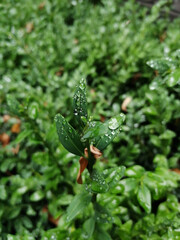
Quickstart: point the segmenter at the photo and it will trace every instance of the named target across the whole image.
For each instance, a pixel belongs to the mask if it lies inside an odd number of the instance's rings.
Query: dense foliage
[[[137,4],[133,0],[125,1],[119,0],[85,1],[81,0],[27,1],[8,0],[0,5],[0,155],[0,240],[64,239],[127,240],[135,239],[151,240],[180,238],[180,210],[179,203],[180,193],[178,183],[180,179],[179,171],[180,147],[180,48],[179,33],[180,18],[170,21],[168,14],[171,7],[170,1],[160,1],[150,10]],[[88,112],[82,111],[95,121],[108,122],[114,116],[119,116],[120,111],[126,115],[126,120],[121,127],[121,131],[103,152],[103,157],[97,160],[94,166],[97,171],[102,172],[107,183],[112,182],[112,187],[103,193],[95,183],[94,188],[97,194],[96,204],[92,205],[89,195],[88,170],[83,171],[83,185],[77,184],[76,179],[79,168],[79,157],[67,151],[59,142],[54,116],[59,112],[76,129],[85,126],[87,120],[80,118],[76,121],[76,110],[73,114],[74,105],[72,98],[82,76],[87,79],[87,94]],[[117,180],[110,173],[110,169],[114,169]],[[86,131],[85,139],[93,133]]]

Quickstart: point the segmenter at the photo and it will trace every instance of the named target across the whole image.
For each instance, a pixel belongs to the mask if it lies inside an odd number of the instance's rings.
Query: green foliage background
[[[51,239],[119,239],[123,240],[134,239],[179,239],[180,222],[179,217],[180,210],[178,202],[180,196],[178,182],[180,178],[178,174],[168,169],[179,168],[180,148],[180,41],[180,18],[170,21],[168,13],[171,7],[169,1],[160,1],[150,10],[137,4],[135,1],[105,0],[98,4],[90,1],[76,0],[33,1],[29,0],[24,1],[8,0],[0,4],[0,134],[5,133],[10,136],[10,143],[5,147],[0,146],[0,239],[14,240],[19,239],[40,239],[44,240]],[[99,195],[98,202],[107,208],[106,219],[101,216],[95,221],[103,223],[103,229],[95,228],[94,236],[89,226],[93,225],[91,204],[72,221],[67,223],[65,219],[66,210],[74,195],[81,192],[83,188],[75,182],[79,167],[79,158],[67,152],[59,142],[54,122],[54,116],[60,112],[76,128],[76,124],[73,118],[72,97],[76,86],[82,77],[87,77],[89,114],[94,116],[94,120],[107,119],[114,115],[119,114],[123,100],[130,96],[132,100],[127,108],[126,121],[121,133],[103,153],[104,160],[96,163],[97,169],[101,170],[122,165],[126,166],[125,177],[117,183],[113,191]],[[21,120],[21,131],[17,134],[11,131],[12,125],[18,122],[17,117]],[[11,150],[19,144],[20,148],[18,154],[14,154]],[[7,114],[12,118],[6,123],[2,117]],[[57,227],[49,218],[59,219]]]

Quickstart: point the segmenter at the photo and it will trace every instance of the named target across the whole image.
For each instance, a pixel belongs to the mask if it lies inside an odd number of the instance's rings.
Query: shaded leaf
[[[85,231],[87,235],[86,235],[89,240],[92,236],[94,231],[95,225],[95,219],[92,217],[87,220],[85,222],[83,226]]]
[[[14,143],[16,143],[16,144],[21,142],[27,137],[31,134],[32,134],[33,131],[28,129],[29,130],[25,130],[20,133],[15,140]]]
[[[7,197],[7,193],[4,185],[0,185],[0,198],[1,200],[5,200]]]
[[[19,113],[20,107],[20,103],[11,95],[7,95],[7,102],[9,109],[13,114],[18,115]]]
[[[69,206],[67,210],[67,221],[70,221],[74,219],[84,208],[88,206],[91,200],[91,195],[90,195],[87,193],[83,192],[78,195],[76,195]]]
[[[62,115],[58,114],[57,114],[55,118],[56,125],[57,131],[59,138],[60,141],[63,146],[70,152],[79,156],[82,156],[84,153],[84,148],[83,143],[82,143],[78,134],[74,128],[68,123]]]
[[[151,60],[147,62],[147,66],[148,65],[155,70],[156,70],[161,74],[167,71],[171,68],[172,63],[171,63],[170,59],[153,59],[155,60]]]

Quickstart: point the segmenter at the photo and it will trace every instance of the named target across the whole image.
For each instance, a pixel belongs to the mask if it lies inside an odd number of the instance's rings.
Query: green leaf
[[[44,198],[44,193],[43,192],[39,190],[39,191],[34,192],[30,197],[30,200],[35,202],[38,201],[39,201]]]
[[[1,200],[5,200],[7,197],[7,193],[4,185],[0,185],[0,198]]]
[[[166,130],[166,131],[158,137],[161,139],[171,139],[175,137],[177,135],[172,131],[170,130]]]
[[[139,203],[144,209],[147,213],[150,213],[151,211],[151,193],[149,189],[143,184],[139,187],[137,195],[137,198]]]
[[[125,175],[129,177],[133,177],[138,178],[142,176],[144,174],[145,170],[142,166],[137,165],[133,165],[135,166],[130,167],[127,169],[126,170]]]
[[[13,219],[17,217],[20,213],[21,209],[21,207],[16,206],[16,208],[12,207],[14,208],[9,208],[7,212],[6,212],[8,219]]]
[[[68,222],[71,221],[81,212],[88,206],[91,200],[91,195],[88,194],[90,193],[83,192],[78,195],[76,195],[69,206],[67,210],[67,218],[66,218]]]
[[[66,195],[60,195],[62,196],[58,199],[57,203],[58,201],[58,205],[63,205],[61,206],[69,205],[71,203],[73,196],[68,194],[64,194]]]
[[[7,240],[19,240],[19,239],[18,235],[17,237],[13,235],[9,234],[7,236]]]
[[[178,69],[172,72],[172,73],[168,75],[166,79],[167,79],[166,82],[167,80],[167,84],[169,87],[173,87],[177,84],[180,83],[180,69]]]
[[[159,137],[155,135],[151,135],[150,138],[151,143],[157,147],[160,147],[161,146],[161,142]]]
[[[38,116],[38,108],[39,108],[37,103],[35,101],[33,104],[32,102],[28,108],[28,114],[31,119],[36,119]]]
[[[92,173],[92,182],[91,186],[92,186],[91,188],[93,192],[98,193],[104,193],[108,191],[109,187],[104,178],[102,174],[100,174],[95,168]]]
[[[92,217],[88,219],[88,221],[87,219],[83,225],[84,231],[85,229],[87,239],[90,239],[92,236],[94,231],[95,225],[95,219]]]
[[[143,181],[150,190],[151,190],[153,199],[156,200],[157,200],[162,197],[166,189],[166,182],[163,177],[164,176],[159,176],[158,174],[150,172],[147,172],[143,179]]]
[[[102,228],[98,226],[99,227],[96,227],[95,235],[95,239],[98,240],[112,240],[111,236],[106,232],[108,231],[106,231]]]
[[[100,150],[102,150],[106,148],[113,140],[117,135],[121,129],[120,128],[123,123],[125,119],[125,115],[121,113],[115,117],[111,118],[108,122],[104,124],[106,129],[107,129],[106,133],[104,135],[96,137],[94,140],[94,146]],[[107,127],[108,125],[108,129]]]
[[[36,163],[43,166],[47,166],[49,161],[49,154],[46,152],[35,152],[32,156],[32,160]]]
[[[18,99],[14,98],[14,96],[8,94],[7,97],[7,102],[10,112],[11,112],[16,115],[19,115],[20,105],[20,103],[16,100]]]
[[[137,185],[137,179],[135,178],[128,178],[124,179],[119,182],[121,187],[121,184],[124,188],[124,194],[127,196],[131,195],[132,192],[135,192]]]
[[[109,204],[107,208],[107,202],[105,207],[101,205],[96,202],[97,203],[94,203],[95,216],[96,222],[101,223],[111,223],[113,222],[113,218],[110,212],[111,211],[106,210],[109,208]]]
[[[74,128],[68,123],[62,115],[58,114],[57,114],[55,118],[56,125],[57,131],[59,138],[60,141],[65,148],[70,152],[79,156],[85,155],[84,154],[84,148],[83,143],[82,143],[78,134]]]
[[[116,186],[120,179],[124,176],[125,170],[126,168],[123,166],[119,166],[121,167],[110,168],[112,169],[107,169],[103,171],[103,175],[106,181],[109,185],[111,187],[112,187]]]
[[[114,130],[118,128],[122,125],[125,120],[125,115],[122,113],[116,116],[111,118],[108,122],[109,129]]]
[[[18,135],[14,142],[12,142],[16,144],[21,142],[33,132],[33,131],[28,129],[27,131],[27,129],[25,130],[19,134]]]
[[[108,129],[108,125],[107,123],[103,124],[102,122],[94,121],[93,121],[89,123],[89,127],[85,130],[84,135],[82,138],[83,140],[86,139],[92,139],[96,137],[100,136],[106,133],[107,133]]]
[[[74,99],[73,103],[74,113],[76,119],[78,123],[82,127],[86,126],[85,125],[84,121],[82,119],[83,117],[87,119],[88,115],[87,112],[87,107],[86,90],[86,84],[84,79],[83,78],[80,82],[79,86],[78,86],[73,98]]]
[[[168,59],[154,59],[156,60],[151,60],[147,62],[147,66],[148,65],[155,70],[156,70],[161,74],[169,70],[171,66],[172,65],[170,60]]]
[[[154,157],[153,162],[153,163],[157,164],[158,167],[163,167],[168,168],[168,163],[166,157],[163,155],[158,154]]]

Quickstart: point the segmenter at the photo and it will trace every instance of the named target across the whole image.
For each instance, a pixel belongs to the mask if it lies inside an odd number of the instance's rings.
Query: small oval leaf
[[[151,193],[149,189],[143,184],[139,187],[137,197],[139,204],[143,207],[146,212],[146,213],[150,213],[151,211]]]

